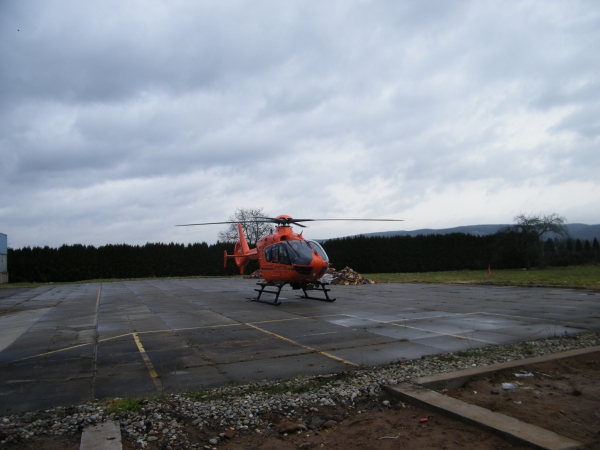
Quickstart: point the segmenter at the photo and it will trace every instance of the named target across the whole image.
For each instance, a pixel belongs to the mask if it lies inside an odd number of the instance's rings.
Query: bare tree
[[[502,228],[499,232],[515,236],[520,250],[524,257],[526,264],[526,268],[529,270],[533,261],[535,261],[542,253],[541,237],[545,234],[550,232],[563,237],[568,236],[568,230],[566,224],[566,218],[555,213],[548,215],[531,215],[519,214],[514,218],[515,224]]]
[[[229,217],[228,221],[235,222],[228,225],[227,229],[218,233],[219,240],[225,242],[236,242],[239,238],[237,223],[242,223],[242,227],[247,241],[249,245],[254,246],[260,238],[271,233],[273,225],[271,223],[253,222],[248,222],[260,217],[268,217],[262,208],[252,209],[254,208],[237,208],[235,213]]]
[[[519,214],[514,218],[515,224],[509,227],[513,231],[527,234],[531,233],[536,235],[539,239],[546,233],[551,232],[561,236],[568,236],[568,231],[566,225],[566,218],[555,213],[548,215],[531,215]]]

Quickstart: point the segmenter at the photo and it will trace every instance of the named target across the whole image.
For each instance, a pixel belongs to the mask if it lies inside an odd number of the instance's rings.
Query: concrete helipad
[[[600,293],[561,289],[403,284],[384,284],[360,286],[333,286],[331,294],[339,300],[329,303],[299,299],[294,291],[285,287],[278,307],[247,301],[255,286],[255,281],[235,278],[130,281],[112,283],[48,286],[27,290],[0,290],[0,414],[12,413],[83,402],[91,398],[155,395],[165,392],[209,388],[233,382],[242,383],[252,380],[273,379],[340,371],[360,365],[376,365],[429,355],[600,329]]]

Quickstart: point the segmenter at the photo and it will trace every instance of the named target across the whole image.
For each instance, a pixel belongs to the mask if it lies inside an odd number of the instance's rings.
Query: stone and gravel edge
[[[111,420],[119,421],[124,438],[144,448],[153,440],[165,447],[173,445],[182,448],[214,448],[220,442],[236,434],[259,433],[274,427],[270,420],[274,415],[281,416],[303,428],[308,426],[299,419],[318,411],[319,407],[341,404],[353,409],[360,399],[380,396],[384,384],[395,384],[417,378],[494,364],[600,345],[600,332],[590,332],[580,334],[555,336],[544,339],[425,357],[418,360],[403,360],[383,366],[363,367],[351,371],[311,377],[299,376],[290,380],[253,383],[222,387],[211,390],[168,395],[135,401],[122,401],[115,399],[104,401],[91,401],[83,405],[64,407],[0,417],[0,445],[15,444],[29,439],[34,436],[53,436],[80,433],[86,426]],[[191,443],[190,426],[198,432]],[[203,436],[204,442],[197,442],[198,435]]]

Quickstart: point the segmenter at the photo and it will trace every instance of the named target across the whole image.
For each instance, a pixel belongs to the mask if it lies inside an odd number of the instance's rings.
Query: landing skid
[[[262,287],[259,289],[254,289],[258,294],[258,296],[249,300],[267,304],[272,305],[278,306],[282,303],[278,301],[282,287],[288,282],[280,283],[271,283],[273,282],[265,283],[260,283],[260,282],[256,284]],[[273,301],[262,300],[261,297],[263,293],[276,295]],[[265,288],[269,288],[273,287],[277,289],[277,291],[265,290]]]
[[[259,294],[254,298],[250,298],[251,301],[259,302],[271,305],[278,306],[282,304],[278,300],[282,289],[287,283],[260,282],[256,284],[262,288],[258,289],[253,289]],[[327,302],[334,302],[337,298],[331,298],[327,295],[330,290],[326,288],[327,283],[322,283],[318,281],[311,283],[290,284],[293,290],[302,289],[304,295],[298,297],[301,298]],[[307,291],[322,291],[325,297],[325,298],[309,296]],[[270,294],[275,296],[274,300],[264,300],[261,298],[262,294]],[[277,290],[269,290],[265,288],[274,288]]]
[[[329,284],[316,281],[308,284],[301,284],[300,287],[303,291],[304,295],[299,297],[302,298],[314,300],[329,302],[334,302],[337,298],[329,298],[328,293],[331,290],[324,287]],[[325,294],[325,298],[313,297],[308,295],[306,291],[321,291]]]

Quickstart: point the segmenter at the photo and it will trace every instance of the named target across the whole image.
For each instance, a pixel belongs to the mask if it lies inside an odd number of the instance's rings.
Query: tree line
[[[516,231],[504,231],[491,235],[479,236],[460,233],[440,235],[399,236],[385,237],[367,237],[361,236],[328,240],[323,245],[329,256],[332,265],[337,268],[348,266],[361,273],[387,273],[426,272],[460,270],[486,270],[489,264],[496,269],[519,269],[529,267],[562,266],[600,262],[600,247],[597,237],[593,242],[576,240],[569,238],[549,240],[545,242],[540,242],[539,252],[533,252],[529,247],[523,247],[523,237]]]
[[[19,249],[8,249],[8,266],[11,282],[65,282],[98,279],[113,279],[163,277],[206,276],[227,276],[239,273],[239,269],[230,260],[227,269],[223,267],[223,252],[233,253],[233,245],[224,243],[209,244],[203,243],[187,244],[150,243],[140,246],[134,246],[125,244],[100,246],[64,245],[58,248],[42,247],[27,247]],[[254,260],[245,270],[255,270],[258,266]]]
[[[361,236],[328,240],[323,245],[333,266],[339,269],[348,266],[361,273],[425,272],[453,270],[486,270],[489,264],[496,269],[524,268],[528,263],[533,266],[556,266],[600,262],[600,246],[597,238],[592,242],[562,238],[539,240],[534,253],[530,247],[523,248],[522,236],[519,232],[509,230],[492,235],[477,236],[460,233],[437,235],[378,237],[367,237]],[[236,265],[231,261],[223,268],[223,254],[226,249],[230,255],[233,251],[233,244],[220,242],[210,245],[205,243],[185,244],[148,243],[139,247],[124,244],[103,246],[65,245],[57,248],[43,247],[8,249],[8,262],[11,282],[64,282],[97,279],[114,279],[160,277],[205,276],[228,276],[240,273]],[[252,260],[245,273],[250,273],[258,268],[257,262]]]

